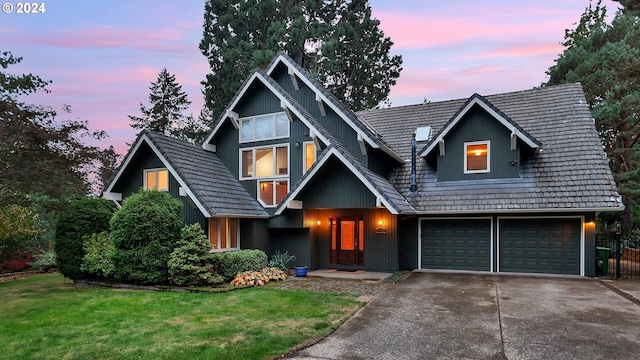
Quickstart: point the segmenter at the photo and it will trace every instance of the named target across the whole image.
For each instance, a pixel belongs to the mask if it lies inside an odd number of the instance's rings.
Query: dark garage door
[[[421,227],[421,268],[428,269],[469,270],[484,271],[490,271],[490,261],[491,223],[489,219],[439,219],[437,220],[422,220]]]
[[[506,272],[544,273],[580,275],[580,253],[581,223],[580,219],[499,219],[499,272]]]

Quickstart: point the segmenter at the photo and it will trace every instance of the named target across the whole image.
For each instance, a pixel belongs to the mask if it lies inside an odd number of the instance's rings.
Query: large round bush
[[[173,198],[169,194],[155,190],[147,191],[142,190],[128,197],[121,208],[113,216],[110,224],[111,238],[115,246],[114,258],[115,275],[121,282],[136,284],[161,284],[168,282],[168,269],[167,264],[169,256],[173,251],[179,239],[182,222],[181,217],[181,211],[182,203]]]
[[[61,214],[58,220],[56,228],[56,236],[54,245],[58,269],[64,276],[74,280],[84,277],[85,273],[81,270],[82,260],[85,254],[83,247],[83,238],[94,233],[100,233],[109,229],[109,222],[113,214],[114,206],[112,202],[105,199],[97,198],[82,198],[72,202]]]

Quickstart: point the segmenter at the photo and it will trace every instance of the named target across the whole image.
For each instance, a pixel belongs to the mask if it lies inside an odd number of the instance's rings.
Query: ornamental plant
[[[192,224],[182,228],[181,233],[181,237],[174,251],[170,254],[168,262],[169,280],[171,283],[179,286],[198,286],[209,285],[222,282],[222,277],[214,273],[209,264],[209,246],[206,235],[199,224]]]

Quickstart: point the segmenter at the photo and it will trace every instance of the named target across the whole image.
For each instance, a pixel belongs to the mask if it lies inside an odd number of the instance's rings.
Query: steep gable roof
[[[497,121],[511,132],[512,136],[515,136],[532,149],[538,149],[541,144],[527,132],[485,98],[476,93],[471,96],[465,103],[440,130],[425,146],[419,153],[420,156],[427,156],[444,138],[448,133],[452,131],[455,127],[474,106],[478,106],[491,115]]]
[[[368,144],[373,148],[380,149],[401,163],[404,160],[391,148],[371,125],[361,118],[360,118],[322,85],[285,53],[281,52],[275,57],[267,68],[266,74],[270,76],[280,64],[286,66],[290,75],[295,76],[304,82],[306,86],[313,90],[316,94],[316,98],[329,106],[341,118]]]
[[[207,137],[203,144],[203,148],[212,139],[219,130],[225,121],[230,121],[230,114],[252,84],[259,82],[269,89],[281,102],[281,106],[290,110],[310,129],[315,132],[321,141],[327,145],[330,143],[328,132],[324,129],[320,123],[314,120],[310,120],[310,114],[299,104],[276,82],[266,74],[260,70],[256,69],[250,75],[232,99],[225,111],[216,122],[214,127]]]
[[[256,200],[248,194],[239,182],[229,171],[214,153],[193,145],[187,142],[150,131],[143,130],[122,163],[106,191],[110,192],[126,168],[131,159],[143,143],[147,144],[169,170],[192,201],[205,217],[233,216],[266,218],[268,215]]]
[[[435,169],[431,168],[424,159],[418,162],[418,193],[410,194],[410,164],[406,163],[389,178],[396,188],[407,197],[419,213],[493,213],[501,211],[519,212],[614,211],[624,208],[580,84],[567,84],[483,97],[514,123],[521,127],[523,133],[540,143],[540,152],[522,160],[520,178],[438,182]],[[441,133],[469,100],[459,99],[360,112],[358,116],[365,118],[378,129],[397,152],[407,159],[411,156],[411,136],[416,127],[428,125]],[[398,119],[402,119],[402,126],[398,126]]]
[[[369,190],[376,198],[380,205],[388,209],[392,214],[409,213],[413,213],[414,209],[398,191],[391,184],[388,180],[365,167],[343,147],[340,145],[331,145],[324,150],[313,165],[291,190],[276,209],[275,215],[280,215],[286,208],[290,207],[291,201],[295,199],[306,187],[322,167],[323,168],[330,158],[335,157],[345,165]]]

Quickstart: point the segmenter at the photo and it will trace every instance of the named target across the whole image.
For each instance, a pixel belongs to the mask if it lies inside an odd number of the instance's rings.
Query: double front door
[[[362,219],[355,217],[337,217],[331,219],[331,263],[339,265],[364,265],[364,223]]]

